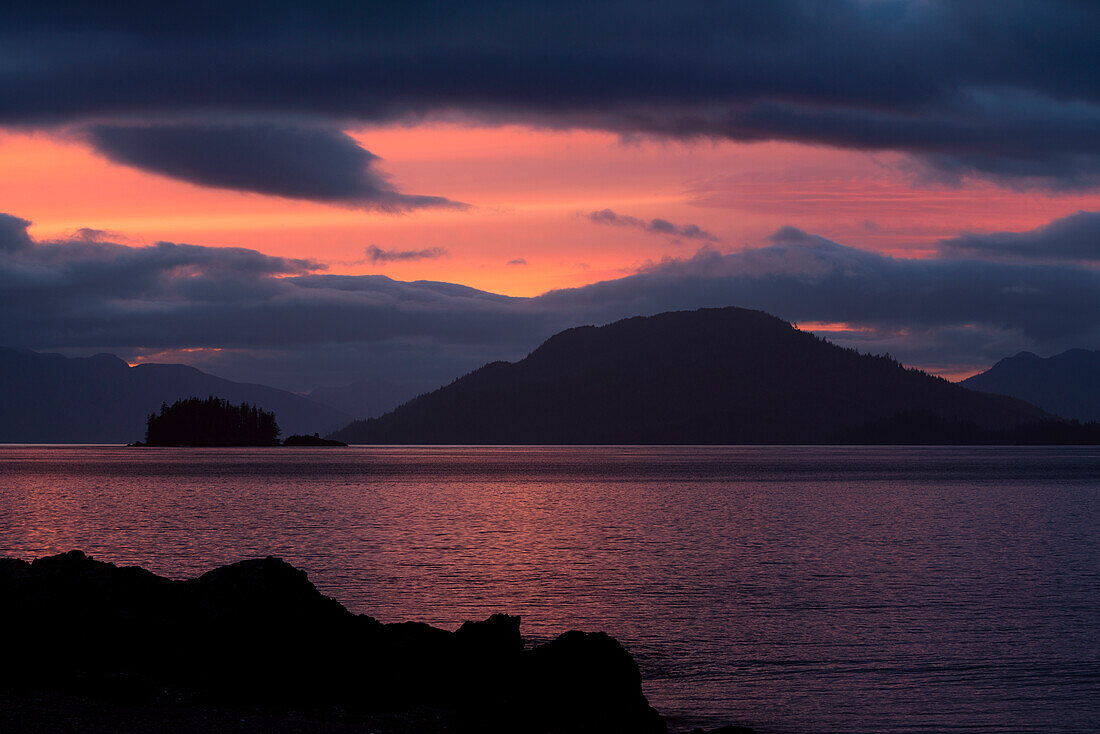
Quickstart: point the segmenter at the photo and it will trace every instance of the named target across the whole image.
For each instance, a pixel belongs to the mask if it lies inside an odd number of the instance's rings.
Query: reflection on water
[[[678,726],[744,723],[781,732],[1030,731],[1100,731],[1100,451],[1090,449],[552,448],[157,449],[0,447],[0,554],[29,558],[79,547],[102,559],[182,578],[246,556],[276,554],[309,571],[315,584],[353,610],[389,621],[415,619],[450,628],[497,611],[522,614],[526,636],[541,639],[571,628],[608,630],[639,659],[650,700]]]

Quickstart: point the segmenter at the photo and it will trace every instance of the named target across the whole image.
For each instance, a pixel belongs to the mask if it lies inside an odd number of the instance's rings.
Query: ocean
[[[243,558],[275,554],[304,569],[319,588],[352,610],[387,622],[417,620],[448,628],[501,611],[521,615],[524,637],[539,642],[569,629],[604,630],[618,638],[639,662],[646,695],[676,730],[735,723],[778,732],[1100,732],[1100,449],[1088,448],[707,447],[354,447],[346,449],[133,449],[99,446],[0,446],[0,556],[30,558],[79,548],[97,558],[182,579]]]

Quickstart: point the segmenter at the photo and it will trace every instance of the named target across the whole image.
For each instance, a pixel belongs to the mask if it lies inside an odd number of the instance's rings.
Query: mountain
[[[419,397],[379,418],[354,422],[332,436],[350,443],[659,444],[832,443],[864,427],[918,411],[942,422],[972,424],[987,432],[1053,419],[1041,410],[1018,399],[977,393],[901,365],[887,357],[864,355],[832,344],[763,312],[725,307],[633,318],[600,327],[578,327],[556,334],[519,363],[493,362],[434,392]]]
[[[85,358],[68,358],[61,355],[0,348],[0,442],[43,443],[124,443],[144,438],[147,417],[163,404],[190,397],[220,397],[236,403],[247,402],[274,413],[283,434],[326,432],[346,423],[352,416],[292,393],[265,386],[232,382],[180,364],[144,364],[133,367],[113,355],[103,354]]]
[[[1100,421],[1100,351],[1073,349],[1048,358],[1042,358],[1030,352],[1024,352],[1001,360],[988,370],[961,382],[967,388],[983,392],[1018,397],[1059,416],[1084,421]]]
[[[310,400],[335,408],[356,418],[363,419],[381,416],[414,397],[430,390],[440,384],[420,380],[398,381],[370,379],[360,381],[344,386],[328,386],[318,387],[306,395]]]

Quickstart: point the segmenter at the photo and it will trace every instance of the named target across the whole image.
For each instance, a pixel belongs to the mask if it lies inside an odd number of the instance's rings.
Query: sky
[[[184,362],[225,377],[297,390],[376,379],[442,384],[490,360],[519,358],[562,328],[669,310],[732,305],[763,309],[837,342],[957,379],[1024,349],[1047,356],[1073,347],[1100,349],[1100,44],[1100,5],[1076,0],[987,4],[955,0],[855,0],[710,3],[686,2],[398,3],[33,3],[0,14],[0,344],[77,356],[107,351],[132,362]]]

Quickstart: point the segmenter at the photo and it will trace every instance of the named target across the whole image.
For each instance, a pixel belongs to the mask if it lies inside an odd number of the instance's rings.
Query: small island
[[[246,402],[233,406],[229,401],[211,396],[205,399],[194,397],[176,401],[171,405],[162,402],[159,414],[148,415],[145,441],[133,445],[168,447],[225,447],[248,446],[278,446],[280,430],[273,414]]]
[[[337,440],[320,437],[317,432],[312,435],[305,435],[297,434],[289,436],[284,440],[282,445],[286,446],[303,447],[347,447],[348,444]]]
[[[211,396],[205,399],[193,397],[177,401],[171,405],[162,402],[160,412],[148,415],[145,439],[128,445],[134,447],[261,447],[278,446],[311,447],[348,446],[344,442],[320,437],[318,433],[311,435],[293,434],[280,443],[278,436],[281,431],[273,414],[247,402],[235,405],[224,399]]]

